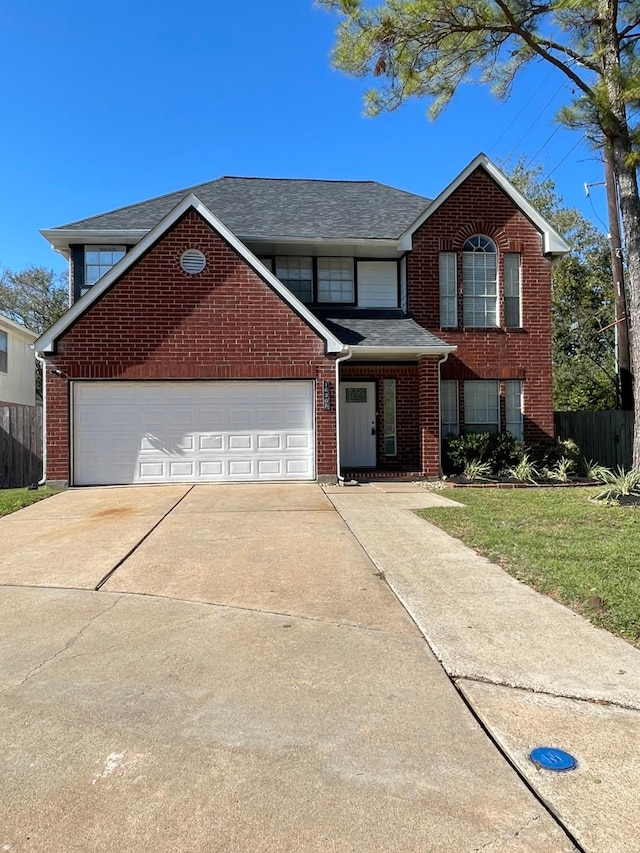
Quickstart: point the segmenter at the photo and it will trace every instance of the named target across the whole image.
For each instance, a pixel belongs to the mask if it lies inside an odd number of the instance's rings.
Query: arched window
[[[482,235],[474,235],[467,240],[463,247],[463,285],[464,305],[463,309],[464,325],[470,327],[493,327],[498,325],[497,257],[495,244],[488,238]]]

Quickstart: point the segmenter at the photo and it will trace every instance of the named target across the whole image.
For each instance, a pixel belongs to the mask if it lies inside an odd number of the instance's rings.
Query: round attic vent
[[[206,265],[206,260],[205,256],[201,251],[194,249],[189,249],[183,253],[180,259],[181,268],[188,274],[195,275],[203,271]]]

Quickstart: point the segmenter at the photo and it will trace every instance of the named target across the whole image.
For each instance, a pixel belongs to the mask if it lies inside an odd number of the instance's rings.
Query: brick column
[[[421,471],[426,477],[435,478],[440,477],[440,443],[438,357],[422,357],[419,363],[419,413],[420,435]]]
[[[64,487],[68,485],[70,480],[69,423],[69,382],[66,378],[51,373],[51,362],[47,366],[46,389],[47,399],[46,422],[46,436],[47,446],[46,469],[45,475],[48,483],[52,483]]]

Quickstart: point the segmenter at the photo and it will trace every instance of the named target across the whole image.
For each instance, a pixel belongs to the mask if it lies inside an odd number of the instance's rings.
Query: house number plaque
[[[331,408],[331,386],[329,381],[323,380],[323,409],[329,411]]]

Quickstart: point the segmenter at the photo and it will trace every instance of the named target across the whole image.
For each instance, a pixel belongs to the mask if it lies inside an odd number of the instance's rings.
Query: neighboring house
[[[35,352],[33,346],[39,335],[0,314],[0,405],[12,404],[35,405]]]
[[[326,181],[227,177],[41,233],[71,261],[71,308],[36,344],[49,363],[46,381],[48,480],[76,484],[335,479],[337,473],[370,472],[439,476],[441,434],[463,430],[509,431],[529,442],[548,440],[553,434],[551,359],[550,264],[569,247],[484,155],[479,155],[434,201],[373,182]]]

